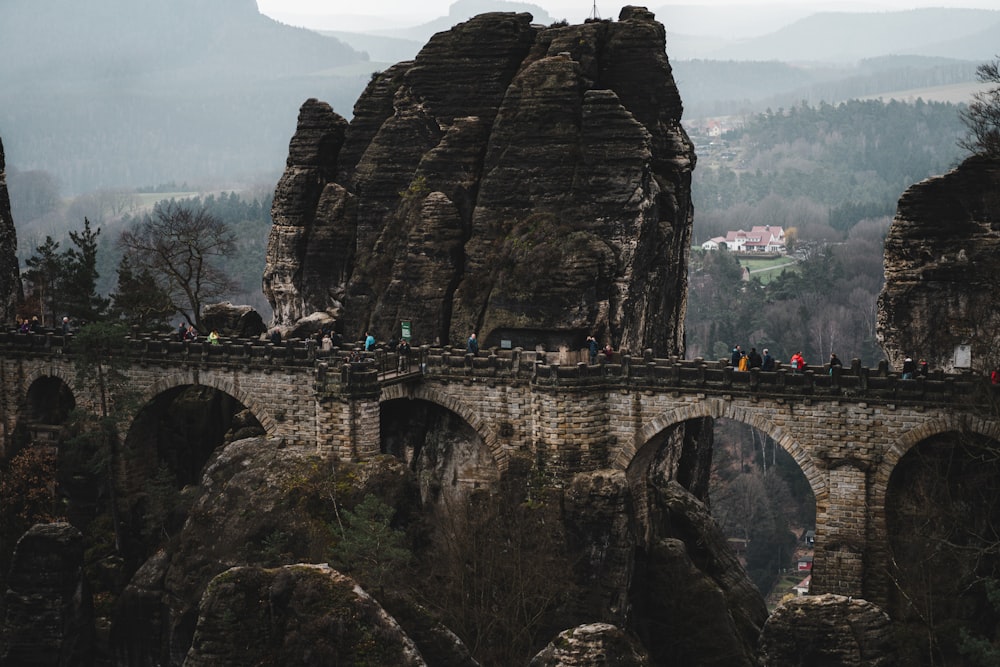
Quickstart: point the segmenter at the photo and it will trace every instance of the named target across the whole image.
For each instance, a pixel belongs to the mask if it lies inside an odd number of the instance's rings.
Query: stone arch
[[[272,414],[257,400],[228,377],[217,377],[211,374],[194,376],[190,373],[171,372],[145,388],[140,397],[139,406],[148,404],[161,394],[169,390],[187,385],[203,386],[218,390],[233,397],[249,410],[258,421],[268,437],[274,436],[277,426]],[[137,415],[133,414],[130,418],[130,422]]]
[[[890,445],[883,459],[882,468],[885,472],[886,481],[904,455],[921,442],[934,436],[950,432],[968,432],[987,437],[1000,442],[1000,422],[983,418],[966,413],[944,412],[939,416],[929,420],[905,432]]]
[[[402,384],[396,384],[383,388],[379,400],[380,404],[388,401],[400,399],[423,400],[440,406],[454,413],[463,419],[479,434],[497,466],[498,471],[502,474],[507,470],[509,463],[508,456],[500,442],[498,434],[469,405],[453,396],[434,387],[422,384],[410,386]]]
[[[642,448],[656,436],[666,430],[689,420],[708,417],[728,419],[750,425],[769,436],[794,459],[809,483],[818,502],[826,494],[826,483],[823,475],[808,452],[797,439],[784,429],[775,425],[771,420],[763,416],[759,410],[745,410],[742,405],[729,400],[711,398],[663,412],[647,422],[636,434],[632,442],[626,444],[618,453],[614,462],[614,467],[623,470],[627,470],[632,461]]]

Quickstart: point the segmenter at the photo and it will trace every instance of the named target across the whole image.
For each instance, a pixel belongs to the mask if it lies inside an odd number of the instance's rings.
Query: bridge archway
[[[478,412],[465,402],[447,393],[433,387],[422,384],[411,386],[398,384],[384,388],[380,397],[380,404],[400,399],[420,400],[435,404],[461,417],[482,438],[484,446],[489,451],[498,470],[502,474],[507,470],[509,463],[508,457],[495,430],[479,416]]]
[[[143,406],[153,401],[160,395],[178,387],[195,386],[202,386],[210,388],[232,397],[249,410],[268,436],[273,436],[277,430],[275,420],[270,411],[251,394],[238,384],[228,377],[217,377],[213,375],[194,375],[190,373],[170,373],[151,385],[142,393],[139,403]]]
[[[56,445],[61,436],[62,429],[68,423],[71,413],[77,406],[76,398],[70,383],[57,372],[36,373],[26,379],[27,390],[23,396],[17,414],[17,420],[14,432],[14,443],[18,448],[36,441]]]
[[[827,491],[824,476],[802,444],[794,436],[759,413],[746,410],[730,401],[719,399],[707,399],[697,403],[663,412],[648,421],[637,433],[635,438],[618,452],[614,463],[617,468],[627,470],[640,451],[662,433],[689,421],[707,417],[715,419],[727,419],[749,425],[768,436],[793,458],[807,479],[819,506]]]
[[[887,592],[883,606],[903,631],[921,638],[919,643],[933,646],[943,665],[964,663],[956,627],[974,636],[993,637],[1000,621],[1000,612],[992,602],[985,582],[1000,580],[1000,556],[997,552],[997,527],[1000,523],[1000,437],[995,423],[961,415],[949,415],[911,430],[900,439],[899,449],[883,468],[888,480],[875,486],[881,491],[876,508],[880,534],[884,539],[886,557],[883,566],[887,573]],[[918,664],[917,656],[900,654],[901,663]]]

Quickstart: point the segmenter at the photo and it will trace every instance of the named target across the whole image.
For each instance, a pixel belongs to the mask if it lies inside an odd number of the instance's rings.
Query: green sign
[[[402,339],[409,341],[411,338],[411,321],[401,321],[401,335]]]

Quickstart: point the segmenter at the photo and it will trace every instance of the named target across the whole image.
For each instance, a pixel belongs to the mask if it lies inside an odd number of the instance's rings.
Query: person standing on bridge
[[[731,364],[734,368],[738,368],[740,360],[743,356],[743,353],[740,345],[736,344],[733,348],[731,356]]]
[[[763,357],[761,365],[761,370],[769,372],[774,371],[775,367],[775,361],[773,356],[771,356],[768,349],[764,347],[763,352]]]
[[[750,352],[748,356],[749,364],[749,368],[752,369],[756,368],[761,370],[763,361],[761,355],[757,352],[755,347],[752,347]]]
[[[365,336],[364,347],[364,351],[373,351],[376,345],[376,341],[374,337],[370,332],[366,332]]]
[[[467,341],[467,352],[474,355],[478,354],[479,350],[479,346],[476,333],[474,331],[470,336]]]
[[[595,365],[597,361],[597,357],[599,349],[598,343],[593,335],[587,337],[587,344],[588,348],[589,360],[590,365]]]
[[[410,362],[410,343],[404,338],[399,341],[397,348],[398,356],[398,372],[409,372]]]
[[[806,364],[800,350],[793,354],[790,360],[790,364],[794,373],[798,373],[804,371]]]

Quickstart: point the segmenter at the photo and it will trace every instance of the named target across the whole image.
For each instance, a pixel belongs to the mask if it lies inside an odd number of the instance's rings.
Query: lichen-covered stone
[[[899,370],[906,356],[927,359],[931,369],[953,370],[956,345],[971,346],[971,368],[980,372],[988,372],[997,361],[996,350],[1000,344],[1000,296],[1000,163],[999,159],[976,156],[967,159],[950,173],[923,181],[910,187],[899,200],[896,214],[885,243],[885,285],[879,299],[877,335],[893,367]]]
[[[577,349],[591,332],[616,346],[682,353],[687,257],[691,228],[690,176],[694,165],[693,147],[680,124],[681,104],[665,52],[665,30],[645,8],[625,7],[618,20],[545,28],[532,24],[530,14],[486,13],[434,36],[413,61],[399,64],[375,77],[357,103],[351,125],[313,99],[303,106],[285,174],[276,190],[264,288],[275,310],[275,324],[287,327],[313,312],[328,312],[348,339],[370,330],[383,339],[397,333],[400,320],[409,320],[419,342],[460,342],[476,330],[484,348],[504,340],[533,348],[539,331],[555,332],[546,341]],[[343,135],[336,154],[308,148],[310,141]],[[336,174],[302,160],[302,154],[325,154],[324,165],[336,164]],[[336,140],[323,145],[333,152]]]
[[[651,664],[648,655],[637,641],[612,624],[593,623],[583,625],[564,631],[530,661],[530,667],[645,667]]]
[[[798,597],[785,602],[774,611],[763,628],[760,646],[763,667],[811,667],[825,665],[841,667],[890,667],[895,664],[891,642],[889,616],[875,605],[865,600],[836,595],[826,595]]]
[[[426,666],[415,644],[386,612],[352,580],[327,566],[298,564],[272,569],[253,567],[233,568],[215,577],[209,585],[199,607],[199,616],[193,642],[184,662],[185,667],[240,667],[253,664],[288,665],[381,665]]]
[[[9,195],[6,183],[5,159],[2,141],[0,141],[0,322],[7,323],[12,323],[17,315],[16,309],[22,294],[22,288],[17,257],[17,245],[16,232],[11,212]]]

